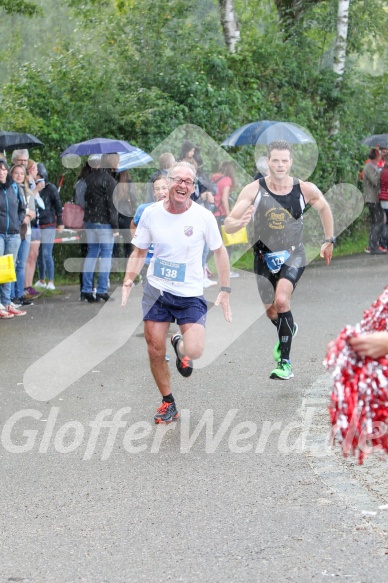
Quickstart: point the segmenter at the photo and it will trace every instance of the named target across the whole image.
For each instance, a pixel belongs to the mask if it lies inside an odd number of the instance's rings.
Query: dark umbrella
[[[361,143],[371,147],[378,146],[379,146],[383,148],[388,148],[388,134],[380,134],[376,135],[372,135],[365,138]]]
[[[27,149],[39,146],[44,146],[43,142],[31,134],[14,132],[4,131],[0,131],[0,149],[8,151],[15,149]]]
[[[112,154],[122,152],[133,152],[136,148],[125,141],[101,138],[96,138],[89,140],[69,146],[61,155],[61,157],[68,155],[88,156],[95,154]]]
[[[236,130],[222,142],[221,146],[237,146],[263,144],[267,145],[274,141],[283,140],[289,143],[299,144],[310,143],[314,143],[314,139],[297,126],[288,122],[282,122],[265,120],[263,121],[250,123],[243,126]]]

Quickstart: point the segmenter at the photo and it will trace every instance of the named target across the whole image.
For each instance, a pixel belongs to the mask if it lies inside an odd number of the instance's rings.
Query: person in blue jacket
[[[17,254],[21,243],[20,228],[26,214],[26,208],[22,197],[16,184],[9,173],[9,167],[7,163],[4,159],[0,159],[0,256],[11,254],[16,265]],[[18,309],[11,303],[11,283],[5,283],[0,285],[0,319],[8,319],[17,316],[24,316],[27,312]]]

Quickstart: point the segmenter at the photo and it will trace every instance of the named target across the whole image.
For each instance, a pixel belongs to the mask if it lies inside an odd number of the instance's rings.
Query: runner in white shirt
[[[203,294],[202,254],[205,243],[213,250],[220,286],[220,292],[215,303],[222,306],[225,320],[231,322],[231,311],[229,303],[229,259],[221,238],[216,221],[212,213],[189,199],[195,188],[195,169],[189,163],[179,162],[170,169],[168,176],[169,195],[166,199],[145,209],[132,242],[135,248],[128,261],[122,292],[122,305],[126,305],[134,280],[143,266],[149,245],[154,243],[154,256],[149,266],[142,302],[145,337],[147,342],[151,371],[164,401],[154,417],[156,423],[168,423],[179,416],[171,391],[170,372],[165,358],[167,333],[171,322],[177,322],[182,333],[172,336],[171,341],[177,356],[176,364],[179,372],[185,377],[191,376],[193,368],[193,360],[201,357],[204,348],[206,315],[207,307]]]

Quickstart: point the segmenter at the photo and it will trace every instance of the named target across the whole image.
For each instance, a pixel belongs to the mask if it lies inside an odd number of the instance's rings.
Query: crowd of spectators
[[[81,292],[80,299],[90,302],[105,301],[109,299],[110,274],[113,257],[127,259],[132,251],[131,232],[144,206],[156,202],[159,197],[158,189],[176,160],[188,162],[194,166],[197,174],[197,181],[192,199],[214,213],[220,229],[232,206],[231,194],[236,191],[235,171],[233,162],[222,162],[217,171],[210,176],[206,172],[199,147],[189,141],[184,141],[177,157],[167,151],[159,157],[159,169],[151,175],[145,194],[139,202],[135,186],[128,170],[117,172],[118,156],[113,154],[102,156],[97,164],[83,166],[74,190],[75,202],[84,209],[84,232],[80,243],[84,264],[80,276]],[[62,202],[57,188],[50,180],[45,166],[30,159],[28,150],[13,150],[10,165],[5,158],[0,156],[0,180],[2,195],[0,199],[0,255],[12,254],[15,263],[16,281],[0,285],[0,319],[7,319],[27,314],[25,308],[41,295],[44,290],[55,291],[55,269],[53,250],[56,233],[64,229],[62,218]],[[361,175],[363,181],[365,202],[369,210],[371,225],[368,245],[365,251],[370,254],[388,254],[388,149],[373,147]],[[217,284],[208,266],[209,249],[205,246],[202,263],[204,289]],[[98,261],[98,276],[94,276]],[[239,275],[231,271],[231,277]]]

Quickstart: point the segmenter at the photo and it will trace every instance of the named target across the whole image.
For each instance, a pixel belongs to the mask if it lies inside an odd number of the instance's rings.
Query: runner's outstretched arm
[[[218,279],[220,287],[229,287],[230,283],[230,267],[228,254],[224,245],[214,251],[214,257],[217,271]],[[232,322],[232,314],[229,299],[229,293],[225,291],[220,291],[215,302],[215,307],[221,304],[226,322]]]
[[[226,218],[224,223],[225,231],[230,234],[236,232],[240,229],[248,224],[251,219],[254,209],[252,203],[258,190],[257,181],[246,186],[241,192],[230,214]]]
[[[327,239],[334,237],[334,223],[332,213],[329,205],[322,193],[313,183],[305,182],[300,184],[306,203],[308,203],[319,213],[321,222],[324,230],[324,238]],[[329,265],[332,259],[333,247],[333,243],[323,243],[320,252],[320,256],[325,259],[326,265]]]
[[[133,251],[128,260],[122,290],[122,301],[121,305],[123,308],[126,304],[132,288],[134,281],[140,272],[144,264],[148,249],[140,249],[135,246]]]

